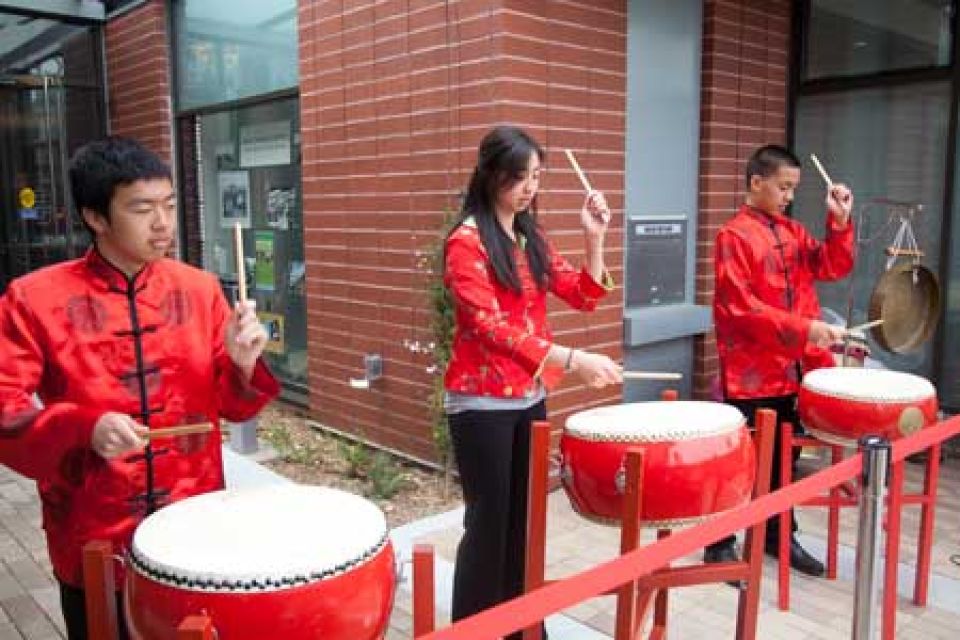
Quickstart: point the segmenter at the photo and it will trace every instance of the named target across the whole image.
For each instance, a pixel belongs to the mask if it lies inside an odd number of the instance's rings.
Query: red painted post
[[[839,539],[839,525],[840,491],[839,487],[832,487],[829,492],[828,513],[827,552],[827,577],[834,581],[837,577]],[[835,465],[842,461],[843,448],[836,445],[831,445],[831,464]]]
[[[626,479],[623,500],[623,509],[621,527],[621,555],[639,548],[640,518],[642,511],[642,488],[644,461],[643,449],[629,448],[626,453],[625,464]],[[634,640],[637,636],[639,625],[636,581],[630,581],[618,589],[616,611],[615,640]]]
[[[918,555],[915,577],[914,604],[918,606],[926,606],[927,600],[931,566],[931,557],[934,534],[934,524],[940,466],[941,444],[938,442],[927,451],[928,456],[926,462],[920,524],[917,543]]]
[[[748,565],[747,587],[739,594],[736,636],[737,640],[756,640],[757,622],[759,607],[762,570],[762,559],[766,522],[761,520],[747,530],[744,548],[744,557]],[[757,470],[757,478],[754,493],[755,498],[769,493],[773,459],[773,443],[777,421],[776,412],[766,409],[757,410],[755,422],[758,443]]]
[[[90,638],[98,640],[117,640],[119,634],[112,546],[109,541],[96,540],[88,543],[83,547],[82,558],[82,565],[88,633]]]
[[[549,421],[537,421],[532,424],[530,449],[527,510],[527,538],[525,564],[525,592],[530,592],[542,586],[545,581],[545,556],[547,493],[549,469],[550,425]],[[541,640],[542,625],[536,624],[524,630],[523,635],[524,640]]]
[[[432,545],[423,543],[414,545],[413,554],[413,637],[416,638],[435,631],[435,553]]]
[[[897,581],[901,524],[901,515],[903,504],[904,460],[892,462],[887,511],[886,544],[883,591],[881,640],[895,640],[895,633],[897,598]]]
[[[779,523],[778,552],[778,608],[783,611],[789,610],[790,604],[790,581],[789,546],[792,533],[792,524],[789,511],[783,511],[778,515]],[[787,421],[780,425],[781,434],[780,460],[776,462],[780,465],[781,488],[792,483],[792,473],[793,461],[792,454],[794,445],[793,438],[793,425]]]
[[[210,618],[204,615],[196,615],[185,618],[177,628],[177,640],[215,640],[216,636],[214,627]]]

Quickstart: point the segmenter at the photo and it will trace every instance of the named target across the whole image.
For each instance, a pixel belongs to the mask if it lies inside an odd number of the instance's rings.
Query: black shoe
[[[738,562],[740,559],[737,552],[735,542],[728,543],[710,546],[705,548],[703,558],[704,563]],[[731,581],[727,581],[727,584],[735,588],[742,589],[746,587],[744,581],[736,580]]]
[[[789,547],[789,553],[790,567],[804,574],[815,577],[819,577],[823,575],[825,570],[823,563],[810,555],[799,543],[795,537],[791,536]],[[776,540],[772,541],[768,540],[765,545],[765,553],[774,558],[779,558],[779,546]]]

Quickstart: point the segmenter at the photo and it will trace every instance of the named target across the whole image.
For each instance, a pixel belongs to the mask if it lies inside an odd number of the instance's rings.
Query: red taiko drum
[[[147,517],[136,530],[130,552],[124,598],[130,636],[145,640],[175,640],[177,627],[186,616],[204,613],[211,618],[220,640],[302,639],[371,640],[383,638],[392,606],[395,586],[394,556],[383,514],[376,505],[358,496],[330,488],[292,485],[277,485],[255,490],[221,491],[190,498],[171,505]]]
[[[642,501],[641,524],[660,529],[689,525],[749,501],[754,487],[756,470],[755,449],[743,416],[736,408],[722,403],[690,401],[661,401],[606,406],[577,413],[568,418],[561,440],[561,481],[575,510],[589,519],[608,524],[620,523],[625,480],[625,455],[629,448],[641,448],[644,452],[644,468],[641,481]]]
[[[876,369],[838,367],[813,370],[804,376],[798,399],[798,411],[801,420],[808,431],[824,441],[854,447],[861,436],[875,435],[893,439],[912,433],[937,421],[938,403],[934,386],[927,379],[908,373]]]

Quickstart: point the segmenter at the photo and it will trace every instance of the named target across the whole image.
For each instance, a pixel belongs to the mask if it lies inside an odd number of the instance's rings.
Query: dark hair
[[[468,217],[473,216],[476,221],[480,238],[487,252],[498,282],[520,294],[521,285],[513,255],[513,242],[498,222],[496,211],[497,198],[500,192],[516,183],[527,169],[532,154],[536,154],[542,164],[546,154],[536,141],[519,127],[503,125],[493,129],[482,139],[478,152],[477,164],[472,174],[454,230]],[[525,238],[525,251],[532,276],[540,289],[546,289],[549,275],[549,260],[547,244],[537,219],[537,199],[536,194],[527,209],[515,215],[514,230]]]
[[[750,187],[752,176],[756,175],[765,178],[769,177],[785,166],[796,168],[800,168],[801,164],[796,155],[783,146],[771,144],[761,147],[754,152],[749,159],[746,166],[746,187]]]
[[[87,224],[81,212],[84,208],[92,210],[109,220],[111,202],[117,187],[131,184],[139,180],[164,179],[172,180],[170,168],[154,153],[135,140],[117,136],[113,136],[85,144],[76,151],[70,160],[69,175],[73,202],[82,221],[93,236],[93,231]]]

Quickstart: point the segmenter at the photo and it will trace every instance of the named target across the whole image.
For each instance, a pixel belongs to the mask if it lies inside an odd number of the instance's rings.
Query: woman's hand
[[[611,213],[602,192],[594,190],[588,193],[584,202],[581,212],[581,224],[588,237],[595,238],[602,238],[608,227],[611,217]]]
[[[621,367],[606,355],[578,350],[574,350],[571,362],[571,370],[578,374],[587,385],[594,388],[601,388],[609,385],[622,383],[622,376]]]

